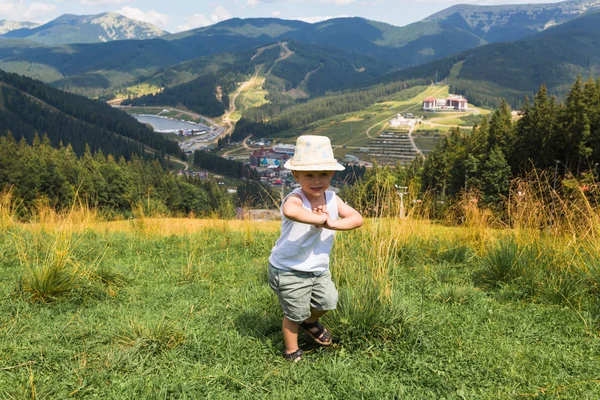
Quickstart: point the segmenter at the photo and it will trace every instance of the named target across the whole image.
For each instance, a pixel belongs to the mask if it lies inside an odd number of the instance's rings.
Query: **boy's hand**
[[[324,219],[322,223],[318,225],[313,225],[318,228],[322,228],[327,222],[329,218],[327,209],[326,205],[322,205],[324,206],[320,206],[313,208],[312,212],[316,214],[323,215]]]
[[[330,217],[328,216],[323,225],[320,225],[324,228],[326,228],[332,230],[336,230],[335,224],[339,221],[328,218]]]

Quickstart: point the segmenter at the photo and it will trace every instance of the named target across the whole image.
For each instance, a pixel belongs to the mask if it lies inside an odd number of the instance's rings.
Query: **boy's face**
[[[309,198],[312,197],[317,198],[324,195],[322,194],[329,188],[331,180],[333,176],[333,171],[293,171],[293,175],[296,181],[300,184],[303,191]]]

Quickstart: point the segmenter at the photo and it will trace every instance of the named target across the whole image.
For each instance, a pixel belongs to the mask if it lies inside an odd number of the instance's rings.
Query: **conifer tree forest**
[[[13,198],[17,199],[17,215],[24,219],[29,219],[40,202],[58,210],[70,208],[75,202],[81,201],[97,210],[106,218],[119,218],[137,215],[188,215],[193,214],[198,216],[217,215],[226,218],[234,216],[234,208],[231,196],[215,182],[196,178],[178,177],[163,168],[158,161],[148,161],[134,155],[131,160],[126,161],[124,157],[117,159],[111,155],[106,156],[99,150],[93,154],[87,146],[82,156],[78,157],[71,146],[52,147],[47,136],[41,138],[36,135],[31,146],[23,139],[17,142],[10,133],[0,138],[0,192],[9,190]]]
[[[421,192],[434,191],[439,197],[451,198],[467,188],[479,190],[484,203],[490,205],[500,204],[508,195],[511,179],[525,176],[532,171],[550,171],[554,176],[554,185],[567,176],[584,177],[595,182],[599,171],[600,155],[600,80],[589,79],[585,84],[579,77],[571,88],[563,104],[557,104],[556,99],[548,94],[546,87],[542,86],[532,100],[525,100],[517,118],[513,118],[510,107],[503,101],[500,107],[471,131],[452,129],[444,140],[440,142],[424,163],[421,175]]]

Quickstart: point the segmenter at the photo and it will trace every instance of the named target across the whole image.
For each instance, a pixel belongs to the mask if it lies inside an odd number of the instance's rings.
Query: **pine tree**
[[[554,98],[548,98],[546,86],[541,85],[539,92],[535,95],[531,107],[527,101],[522,109],[523,115],[516,124],[516,131],[511,151],[507,158],[514,174],[522,170],[526,171],[534,167],[543,169],[552,166],[556,158],[565,150],[560,147],[565,143],[559,140],[560,131],[558,127],[558,109]]]
[[[504,198],[507,196],[510,184],[510,167],[507,162],[499,145],[494,147],[490,152],[489,156],[482,169],[481,174],[481,181],[483,189],[483,198],[485,203],[490,205],[499,206]]]

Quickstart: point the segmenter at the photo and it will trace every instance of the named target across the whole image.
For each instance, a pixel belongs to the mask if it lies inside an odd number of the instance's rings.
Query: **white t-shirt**
[[[318,228],[313,225],[291,221],[284,216],[282,210],[282,222],[281,235],[272,250],[269,261],[276,268],[287,271],[292,270],[318,273],[329,269],[329,256],[333,243],[335,231],[324,228]],[[326,191],[325,196],[329,218],[335,220],[339,219],[337,203],[337,198],[334,192]],[[303,208],[312,212],[311,204],[300,188],[291,192],[284,200],[284,203],[291,194],[301,195]],[[281,209],[283,210],[283,203]]]

